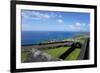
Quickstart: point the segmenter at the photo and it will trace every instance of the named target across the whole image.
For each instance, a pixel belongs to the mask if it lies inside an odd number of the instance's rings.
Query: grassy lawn
[[[27,56],[29,52],[21,52],[21,62],[25,61],[27,58]]]
[[[67,39],[63,39],[63,41],[74,41],[74,39],[72,38],[65,38]]]
[[[60,47],[58,48],[46,49],[42,50],[45,52],[52,56],[52,57],[57,58],[70,48],[71,47]]]
[[[69,56],[64,59],[66,60],[76,60],[80,52],[80,49],[76,48],[70,55],[69,53]]]

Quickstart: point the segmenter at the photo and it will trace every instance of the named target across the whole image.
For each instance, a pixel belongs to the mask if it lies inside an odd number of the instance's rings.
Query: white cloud
[[[74,31],[86,31],[86,29],[85,24],[84,24],[77,22],[74,24],[68,25],[69,30]]]
[[[47,14],[38,12],[33,11],[32,13],[33,15],[34,16],[41,19],[49,19],[51,17]]]
[[[75,26],[80,27],[82,24],[78,22],[76,22]]]
[[[77,21],[75,24],[71,24],[67,25],[69,24],[65,25],[67,24],[59,25],[45,25],[47,24],[40,26],[36,24],[32,25],[28,24],[30,25],[24,24],[22,24],[22,30],[25,31],[23,30],[30,31],[34,30],[37,31],[49,31],[47,30],[52,31],[67,31],[71,32],[69,31],[74,32],[82,32],[89,31],[89,26],[88,28],[86,24],[77,23]]]
[[[57,22],[59,23],[63,23],[63,20],[62,19],[58,19]]]
[[[49,19],[50,17],[50,15],[45,13],[41,13],[36,11],[23,11],[22,14],[22,16],[28,19],[33,19],[37,20],[44,19]]]

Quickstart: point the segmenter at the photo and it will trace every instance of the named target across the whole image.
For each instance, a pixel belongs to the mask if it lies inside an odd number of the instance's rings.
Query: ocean
[[[72,32],[58,31],[22,31],[21,34],[21,45],[26,45],[35,44],[39,44],[40,42],[52,40],[58,40],[59,41],[67,38],[71,38],[81,33],[82,34],[81,32]]]

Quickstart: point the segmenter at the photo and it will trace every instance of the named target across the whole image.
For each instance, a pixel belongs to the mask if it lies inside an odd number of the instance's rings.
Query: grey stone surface
[[[88,52],[85,50],[90,48],[87,48],[87,46],[88,42],[89,43],[87,38],[82,46],[80,53],[77,59],[78,60],[83,60],[85,55],[85,52]]]
[[[36,45],[24,46],[20,47],[22,48],[22,51],[28,51],[32,49],[33,48],[43,49],[46,48],[51,48],[59,46],[65,46],[63,45],[70,46],[74,43],[71,41],[66,41],[68,42],[55,43],[48,44]]]
[[[27,60],[23,62],[40,62],[53,61],[62,61],[60,59],[51,57],[51,56],[46,53],[44,53],[44,52],[34,48],[33,47],[29,54]]]

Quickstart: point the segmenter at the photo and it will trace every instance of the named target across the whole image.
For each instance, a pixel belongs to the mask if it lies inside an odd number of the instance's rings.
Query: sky
[[[37,10],[21,10],[21,25],[22,31],[67,31],[71,32],[69,31],[74,32],[89,32],[90,30],[90,13],[70,12],[65,12],[49,11],[45,11],[39,10],[41,11]]]

